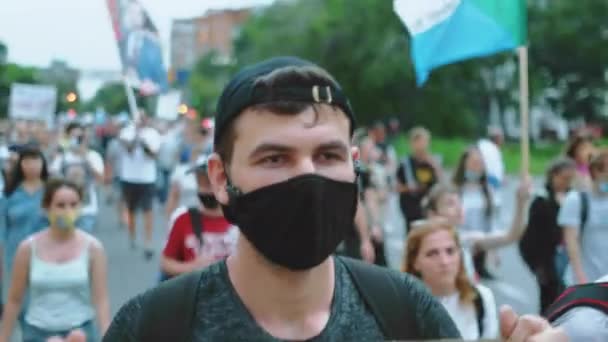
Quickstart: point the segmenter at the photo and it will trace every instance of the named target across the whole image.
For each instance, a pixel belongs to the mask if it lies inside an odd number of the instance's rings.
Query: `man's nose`
[[[312,157],[307,157],[299,160],[296,167],[294,176],[296,175],[305,174],[309,174],[316,173],[317,169],[313,160]]]

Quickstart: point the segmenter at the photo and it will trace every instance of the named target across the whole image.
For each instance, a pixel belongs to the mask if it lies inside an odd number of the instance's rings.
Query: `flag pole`
[[[529,171],[530,149],[529,142],[529,92],[528,69],[528,50],[527,46],[520,46],[518,49],[520,92],[520,112],[521,118],[520,123],[521,133],[520,131],[521,147],[521,169],[522,173],[527,174]]]
[[[124,85],[129,107],[133,121],[136,123],[139,121],[139,112],[136,101],[135,95],[132,88],[129,84],[127,76],[123,76],[123,83]]]

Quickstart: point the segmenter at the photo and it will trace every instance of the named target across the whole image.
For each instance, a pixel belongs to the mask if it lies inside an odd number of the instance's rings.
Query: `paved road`
[[[155,284],[159,266],[158,255],[163,244],[165,236],[165,220],[162,209],[157,206],[155,213],[155,226],[154,239],[158,254],[150,261],[144,261],[142,247],[131,250],[127,238],[126,228],[121,228],[118,215],[115,209],[103,204],[99,227],[96,233],[105,246],[109,262],[109,286],[112,314],[116,312],[120,306],[130,298]],[[499,304],[511,304],[519,313],[532,313],[537,311],[538,303],[538,291],[532,276],[523,263],[514,247],[508,247],[499,251],[501,263],[496,272],[499,280],[487,283],[494,291]],[[389,264],[393,267],[398,268],[400,264],[403,242],[403,223],[398,207],[397,198],[393,196],[390,224],[387,230],[387,243]],[[506,188],[503,195],[503,222],[510,222],[509,216],[512,212],[515,186],[514,180]],[[139,247],[143,238],[143,231],[139,228],[138,235]]]

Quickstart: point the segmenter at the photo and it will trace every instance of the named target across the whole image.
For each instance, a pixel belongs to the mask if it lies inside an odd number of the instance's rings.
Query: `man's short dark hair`
[[[66,134],[68,134],[69,135],[73,130],[78,129],[83,129],[83,127],[80,123],[76,122],[71,122],[66,126],[65,130]]]
[[[315,85],[338,87],[337,83],[327,72],[320,68],[313,65],[307,66],[289,66],[278,69],[268,74],[258,77],[254,82],[255,86],[274,88],[287,87],[311,87]],[[303,101],[283,100],[278,101],[270,102],[255,105],[245,108],[259,111],[268,111],[278,115],[296,115],[312,107],[318,115],[318,107],[320,104],[312,101],[308,102]],[[234,142],[236,139],[236,133],[234,127],[234,120],[224,128],[224,132],[215,144],[215,152],[217,152],[225,163],[230,163],[233,154]],[[340,109],[336,106],[331,106],[335,109]]]

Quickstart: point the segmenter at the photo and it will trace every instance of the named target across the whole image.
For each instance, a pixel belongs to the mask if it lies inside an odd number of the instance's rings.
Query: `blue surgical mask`
[[[472,171],[466,170],[464,176],[466,181],[471,182],[476,182],[480,180],[482,175],[479,173],[475,171]]]

